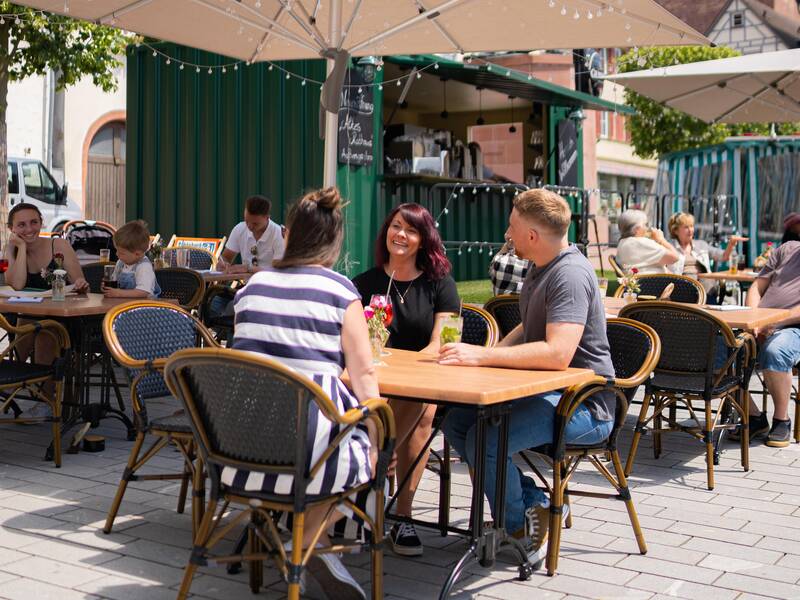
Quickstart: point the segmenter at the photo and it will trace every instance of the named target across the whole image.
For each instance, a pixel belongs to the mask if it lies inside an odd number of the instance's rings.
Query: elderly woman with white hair
[[[626,210],[619,216],[618,223],[620,231],[620,240],[617,247],[616,262],[626,268],[637,268],[639,273],[664,273],[669,272],[668,267],[677,263],[681,259],[678,251],[667,241],[660,230],[648,228],[648,217],[642,210]]]

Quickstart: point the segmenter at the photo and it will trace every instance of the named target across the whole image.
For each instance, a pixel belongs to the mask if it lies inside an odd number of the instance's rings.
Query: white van
[[[83,212],[76,203],[68,198],[66,184],[60,187],[51,174],[39,160],[26,158],[8,157],[8,187],[9,209],[22,202],[34,204],[39,208],[43,216],[43,231],[59,231],[64,224],[69,221],[83,218]]]

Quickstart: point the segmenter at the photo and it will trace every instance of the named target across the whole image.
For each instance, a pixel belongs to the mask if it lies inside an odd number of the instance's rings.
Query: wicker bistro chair
[[[129,481],[181,479],[177,512],[183,512],[190,477],[196,477],[193,483],[196,492],[202,489],[202,467],[195,463],[195,453],[189,420],[177,404],[173,414],[153,419],[148,414],[146,400],[171,396],[163,377],[163,368],[167,358],[176,351],[187,348],[193,348],[201,344],[215,345],[213,338],[200,322],[182,309],[171,304],[148,300],[132,302],[117,306],[107,313],[103,323],[103,334],[109,350],[116,361],[126,369],[130,380],[131,402],[135,416],[136,438],[107,517],[103,532],[110,533]],[[183,473],[150,475],[137,472],[163,448],[173,443],[186,459]],[[196,494],[192,500],[195,529],[202,511],[202,498]],[[143,446],[148,437],[154,441],[144,452]]]
[[[192,269],[201,270],[206,270],[211,269],[216,265],[217,259],[213,254],[204,248],[200,248],[184,246],[172,246],[162,250],[162,257],[170,266],[174,267],[178,266],[177,261],[177,250],[184,250],[188,252],[188,267]]]
[[[229,349],[197,349],[178,352],[167,362],[166,377],[169,387],[182,401],[190,418],[197,445],[211,482],[211,494],[177,598],[186,599],[196,568],[212,560],[210,550],[230,532],[248,519],[249,551],[242,555],[213,558],[216,563],[249,561],[251,590],[256,594],[262,583],[263,561],[272,559],[288,582],[288,598],[298,600],[301,574],[313,553],[347,551],[353,549],[369,548],[372,560],[372,598],[382,598],[383,492],[387,469],[394,449],[394,420],[385,398],[369,399],[358,408],[341,415],[323,390],[310,380],[267,357]],[[373,481],[339,493],[320,496],[308,495],[306,491],[309,484],[351,429],[364,421],[373,421],[378,433],[379,454]],[[306,510],[317,507],[327,507],[328,515],[343,504],[369,524],[373,533],[366,544],[350,543],[324,548],[302,548]],[[248,491],[221,484],[221,472],[226,466],[268,476],[291,475],[294,480],[291,493],[285,495]],[[317,462],[309,466],[307,431],[310,403],[315,403],[324,417],[343,428]],[[285,511],[293,514],[292,546],[288,556],[269,511]],[[352,494],[369,491],[373,494],[375,515],[367,515],[349,499]],[[243,509],[226,524],[221,525],[221,518],[231,503]],[[326,527],[325,520],[315,535],[315,541]]]
[[[670,283],[674,284],[674,289],[670,296],[669,300],[674,302],[692,304],[706,304],[706,292],[702,285],[695,279],[683,275],[669,274],[641,274],[635,276],[640,286],[642,295],[651,295],[658,298],[664,290]],[[621,297],[625,290],[623,286],[619,286],[615,292],[614,297]]]
[[[475,345],[490,347],[495,345],[499,338],[499,327],[493,316],[485,310],[477,306],[471,305],[463,305],[461,315],[463,319],[462,342]]]
[[[173,299],[177,300],[181,307],[189,311],[197,309],[203,297],[205,289],[205,283],[201,275],[192,269],[172,267],[163,269],[159,269],[155,271],[157,281],[161,289],[161,298]]]
[[[608,256],[608,261],[611,267],[617,278],[621,278],[627,276],[622,268],[618,263],[615,255]]]
[[[494,296],[485,303],[483,308],[487,312],[494,318],[498,325],[501,339],[510,333],[515,327],[521,323],[521,316],[519,306],[519,295],[505,294],[504,295]]]
[[[597,377],[592,381],[565,390],[555,410],[553,443],[523,452],[519,454],[544,484],[550,496],[550,518],[546,565],[548,575],[555,575],[558,563],[563,505],[569,502],[569,495],[620,499],[625,503],[640,553],[645,555],[647,548],[617,449],[618,434],[624,425],[629,403],[639,386],[649,378],[662,353],[659,337],[651,327],[628,319],[613,318],[607,321],[607,333],[616,377],[612,379]],[[576,409],[590,397],[601,392],[613,393],[616,398],[615,420],[611,433],[605,441],[589,446],[566,443],[564,430]],[[588,461],[616,488],[616,493],[610,494],[569,489],[568,484],[582,461]],[[539,456],[552,466],[552,483],[547,479],[530,458],[530,453]],[[603,461],[609,455],[614,471],[613,475]],[[567,519],[567,526],[571,527],[571,514]]]
[[[7,344],[0,354],[0,412],[5,413],[12,410],[15,417],[0,419],[0,424],[50,422],[52,427],[53,459],[56,467],[61,467],[61,433],[62,405],[65,371],[70,355],[70,339],[67,330],[60,324],[51,320],[44,320],[17,326],[11,325],[0,313],[0,327],[8,337]],[[49,339],[57,350],[56,360],[51,365],[35,364],[35,342],[41,335]],[[32,400],[46,403],[51,408],[52,416],[38,417],[20,417],[20,411],[16,403],[18,399]],[[29,347],[34,351],[30,362],[19,359],[19,352],[21,348]],[[51,382],[54,384],[52,397],[47,392],[46,385]]]
[[[651,424],[655,459],[661,454],[661,433],[668,431],[682,431],[691,435],[706,446],[707,488],[714,489],[714,465],[718,458],[715,449],[723,432],[735,427],[731,414],[738,414],[743,424],[741,439],[741,463],[744,470],[749,470],[748,402],[749,396],[747,390],[756,352],[755,340],[751,334],[744,332],[735,337],[729,326],[710,313],[699,308],[670,302],[650,301],[628,304],[618,315],[650,325],[659,335],[662,345],[661,357],[654,371],[654,377],[646,382],[645,393],[625,468],[625,474],[630,475],[641,436]],[[714,369],[719,343],[726,348],[728,356],[721,369]],[[677,419],[676,412],[679,407],[688,410],[691,423],[687,425]],[[702,403],[703,416],[697,416],[696,403]],[[652,414],[647,415],[652,404]]]

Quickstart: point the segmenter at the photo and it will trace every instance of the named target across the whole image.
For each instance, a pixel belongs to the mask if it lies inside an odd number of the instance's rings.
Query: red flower
[[[63,253],[55,253],[53,256],[54,259],[59,260],[63,260],[64,258],[64,257]]]
[[[636,274],[640,271],[637,268],[633,267],[631,269],[631,273],[635,275]]]

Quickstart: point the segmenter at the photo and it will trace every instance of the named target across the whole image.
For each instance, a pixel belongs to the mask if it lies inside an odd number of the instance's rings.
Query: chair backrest
[[[519,295],[501,295],[493,297],[485,303],[483,309],[494,318],[498,325],[501,337],[504,337],[518,325],[521,323],[521,318],[519,306]]]
[[[615,370],[615,385],[625,390],[626,395],[630,401],[639,385],[648,378],[657,364],[661,354],[661,342],[656,331],[648,325],[634,320],[622,318],[610,318],[607,322],[607,336],[610,346],[612,362]]]
[[[490,347],[495,345],[499,338],[499,330],[498,325],[494,318],[485,310],[479,307],[471,305],[463,305],[461,313],[463,320],[462,342],[482,346]]]
[[[127,370],[132,382],[132,392],[141,400],[170,395],[162,375],[163,366],[167,358],[178,350],[195,347],[202,343],[215,345],[212,336],[197,320],[184,310],[172,304],[148,300],[119,305],[107,313],[103,323],[103,332],[106,344],[114,359]],[[138,412],[139,406],[134,401],[134,407]]]
[[[160,234],[156,233],[155,235],[151,235],[149,236],[150,240],[150,247],[151,247],[160,242],[162,238],[161,238]]]
[[[200,248],[205,250],[212,254],[215,258],[219,258],[224,248],[226,237],[216,238],[196,237],[178,236],[174,234],[167,245],[169,247],[191,247]]]
[[[81,266],[84,276],[89,285],[91,293],[101,293],[101,284],[104,273],[104,266],[113,263],[93,262]]]
[[[113,236],[116,230],[112,225],[99,221],[69,221],[63,229],[63,235],[75,252],[81,265],[97,262],[101,249],[109,249],[112,262],[117,260],[116,250],[113,240]]]
[[[307,440],[309,404],[315,401],[323,414],[335,422],[338,416],[336,408],[322,389],[309,379],[299,375],[278,362],[257,354],[226,349],[196,349],[178,352],[168,360],[165,370],[167,383],[175,396],[182,401],[191,421],[196,440],[206,463],[212,466],[228,466],[263,473],[291,473],[295,475],[295,492],[305,490],[306,458],[314,440]]]
[[[700,308],[685,304],[659,301],[629,303],[620,310],[619,317],[631,319],[648,325],[657,333],[661,343],[662,352],[655,371],[676,375],[692,376],[705,375],[707,386],[712,383],[719,339],[729,348],[737,343],[731,328],[715,316]]]
[[[615,255],[611,255],[607,257],[612,269],[618,278],[624,277],[626,276],[623,270],[617,261]]]
[[[188,267],[193,269],[202,270],[212,269],[216,263],[216,257],[206,249],[197,247],[185,247],[174,246],[163,249],[162,258],[172,267],[178,266],[177,259],[178,250],[182,250],[188,252]]]
[[[706,300],[706,293],[704,287],[697,280],[683,275],[671,274],[643,274],[635,276],[639,283],[641,295],[650,295],[659,298],[664,289],[671,283],[675,285],[669,300],[675,302],[691,304],[704,304]],[[621,297],[624,292],[624,286],[619,286],[615,293],[615,297]]]
[[[203,296],[205,285],[202,276],[193,269],[171,268],[159,269],[155,271],[157,281],[161,289],[161,298],[177,300],[182,307],[188,310],[197,308]]]

